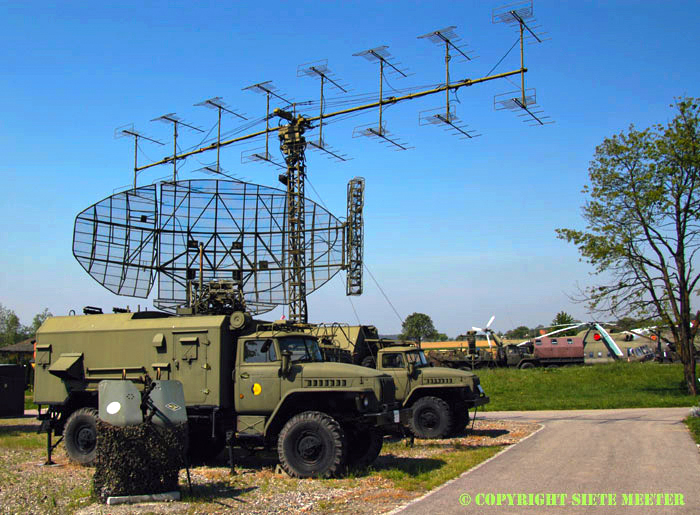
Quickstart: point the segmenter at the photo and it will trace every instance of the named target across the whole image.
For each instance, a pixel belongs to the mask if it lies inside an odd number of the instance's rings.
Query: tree
[[[577,323],[573,316],[561,310],[555,317],[552,321],[552,326],[564,326],[571,325]],[[573,336],[577,334],[577,329],[573,329],[557,334],[560,336]],[[560,329],[562,327],[553,327],[552,330]]]
[[[521,339],[529,337],[530,329],[526,326],[522,325],[505,333],[505,337],[508,339]]]
[[[403,340],[414,340],[419,343],[424,339],[430,339],[437,338],[438,333],[435,328],[431,319],[428,315],[421,313],[414,313],[406,317],[402,325],[402,332],[399,338]]]
[[[698,286],[697,253],[700,249],[700,110],[697,99],[685,98],[676,101],[674,118],[665,125],[659,125],[640,131],[631,126],[627,131],[606,139],[597,148],[589,169],[590,185],[583,189],[589,196],[582,209],[582,215],[587,224],[587,230],[557,229],[558,237],[574,243],[585,260],[592,264],[603,283],[582,291],[582,299],[587,301],[591,309],[616,317],[629,316],[645,319],[658,317],[669,327],[684,364],[684,375],[689,392],[697,396],[693,338],[698,327],[691,327],[691,296]]]
[[[35,335],[37,331],[44,321],[54,315],[46,307],[42,312],[35,315],[33,319],[32,324],[29,329],[32,335]]]
[[[20,323],[19,319],[13,310],[4,307],[0,303],[0,347],[2,347],[16,343],[28,337],[29,335],[29,330]]]

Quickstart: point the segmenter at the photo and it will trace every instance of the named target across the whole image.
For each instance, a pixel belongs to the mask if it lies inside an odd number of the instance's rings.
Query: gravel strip
[[[45,460],[45,435],[37,435],[38,422],[30,418],[0,420],[0,514],[47,513],[112,514],[151,513],[227,513],[233,511],[246,514],[295,513],[346,513],[356,515],[386,512],[425,493],[421,490],[409,491],[396,487],[392,481],[371,470],[357,472],[339,479],[324,480],[291,478],[276,472],[276,456],[271,453],[258,453],[252,456],[237,452],[235,474],[231,476],[223,459],[211,466],[191,468],[190,474],[193,486],[193,495],[189,495],[186,472],[181,470],[180,483],[184,501],[172,503],[148,503],[120,506],[106,506],[97,502],[91,494],[93,469],[74,465],[69,462],[61,445],[55,450],[54,459],[60,466],[46,467],[41,465]],[[466,436],[444,440],[415,440],[412,449],[397,442],[386,447],[372,468],[379,470],[393,467],[399,461],[436,458],[453,450],[514,444],[537,429],[538,424],[492,420],[477,420],[473,429]]]

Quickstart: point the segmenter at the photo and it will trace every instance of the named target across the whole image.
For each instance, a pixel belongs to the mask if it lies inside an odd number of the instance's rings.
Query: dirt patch
[[[237,451],[235,474],[230,474],[223,455],[220,460],[210,465],[191,468],[192,494],[188,491],[186,471],[180,473],[180,488],[185,500],[177,503],[145,503],[136,505],[108,507],[97,502],[91,491],[93,469],[74,465],[69,462],[61,444],[53,456],[59,467],[47,467],[39,465],[45,461],[44,435],[35,434],[39,424],[25,417],[24,419],[0,420],[0,513],[69,513],[92,514],[163,513],[225,513],[233,511],[249,514],[280,513],[338,513],[367,514],[389,511],[425,493],[422,483],[410,482],[413,478],[442,473],[454,464],[451,457],[490,448],[496,449],[514,444],[537,429],[538,425],[512,421],[477,420],[472,431],[463,436],[444,440],[415,440],[413,447],[407,447],[404,441],[386,439],[382,454],[369,469],[351,472],[343,478],[323,480],[290,478],[275,472],[277,460],[273,453],[264,452],[253,454]]]

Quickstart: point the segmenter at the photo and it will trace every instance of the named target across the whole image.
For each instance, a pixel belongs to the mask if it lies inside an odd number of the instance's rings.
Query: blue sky
[[[4,155],[0,165],[0,264],[0,303],[15,310],[25,324],[46,306],[56,315],[90,304],[104,307],[150,305],[148,301],[112,296],[84,272],[70,252],[74,215],[132,181],[133,146],[127,139],[113,139],[114,128],[129,123],[148,135],[172,143],[169,127],[148,121],[170,111],[209,131],[216,113],[192,104],[221,95],[228,105],[253,117],[264,116],[264,97],[240,89],[268,79],[296,101],[318,100],[318,81],[296,75],[297,65],[321,59],[357,94],[378,92],[378,67],[351,54],[383,44],[414,75],[404,78],[388,75],[389,88],[407,88],[445,80],[441,48],[415,37],[451,24],[478,58],[468,63],[452,62],[453,79],[486,75],[516,40],[515,28],[491,24],[491,11],[499,2],[145,2],[95,3],[0,2],[0,66],[0,138]],[[439,330],[453,336],[496,315],[496,330],[548,322],[562,309],[586,320],[586,308],[569,300],[577,285],[591,284],[591,267],[579,261],[575,248],[555,238],[555,227],[582,228],[580,192],[597,143],[633,124],[640,128],[671,119],[674,96],[699,96],[700,73],[696,60],[700,7],[695,1],[535,2],[535,15],[552,40],[526,47],[526,86],[536,88],[538,102],[557,123],[544,127],[527,127],[512,113],[493,110],[493,96],[516,88],[504,79],[458,91],[457,114],[482,136],[465,142],[435,127],[419,127],[417,112],[441,106],[443,96],[408,102],[386,110],[387,128],[415,149],[397,153],[371,140],[351,137],[353,127],[377,121],[375,112],[329,126],[324,136],[331,145],[353,158],[339,164],[308,151],[308,196],[318,202],[314,188],[333,214],[344,216],[346,183],[355,175],[366,178],[365,259],[370,270],[402,318],[415,311],[429,313]],[[340,279],[335,279],[308,297],[310,321],[357,321]],[[376,324],[383,333],[399,332],[400,322],[369,275],[365,275],[365,295],[351,299],[362,323]],[[278,170],[265,164],[241,164],[241,152],[260,143],[222,150],[222,167],[249,181],[277,187]],[[144,144],[141,164],[168,155],[170,148]],[[138,184],[145,184],[172,172],[168,165],[142,173]],[[513,51],[495,72],[518,69],[517,51]],[[202,137],[183,130],[181,147],[196,145]],[[192,158],[182,168],[183,173],[203,166]],[[224,130],[236,127],[235,120],[225,119]]]

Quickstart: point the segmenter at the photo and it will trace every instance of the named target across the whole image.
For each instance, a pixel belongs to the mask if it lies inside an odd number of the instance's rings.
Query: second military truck
[[[469,421],[469,410],[487,404],[489,400],[480,384],[479,379],[474,373],[442,367],[433,367],[428,361],[422,350],[416,346],[399,341],[379,338],[377,329],[373,326],[351,326],[340,324],[314,326],[310,331],[319,338],[322,349],[329,358],[374,368],[391,376],[396,386],[396,397],[403,407],[413,409],[408,426],[411,432],[418,438],[442,438],[456,434],[464,430]]]
[[[396,402],[394,381],[388,374],[349,364],[324,362],[317,339],[285,323],[273,324],[254,321],[245,313],[237,311],[229,315],[203,315],[177,316],[156,312],[101,314],[49,318],[36,333],[35,403],[49,408],[40,415],[54,435],[63,435],[69,457],[86,465],[95,459],[97,384],[104,379],[124,379],[143,384],[146,378],[179,380],[183,384],[190,432],[190,454],[196,459],[219,453],[227,437],[242,446],[275,448],[284,471],[295,477],[330,476],[338,474],[347,466],[360,466],[370,464],[381,451],[383,433],[395,425],[407,422],[412,412]]]

